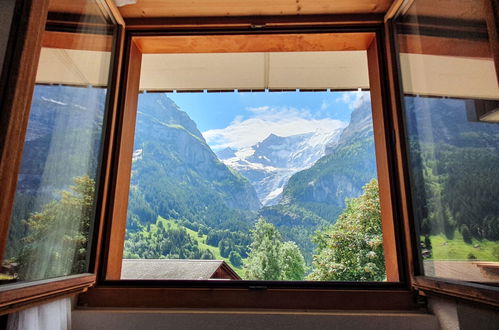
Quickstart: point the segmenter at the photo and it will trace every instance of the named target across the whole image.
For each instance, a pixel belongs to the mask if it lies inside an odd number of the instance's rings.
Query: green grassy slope
[[[499,242],[496,242],[488,240],[480,240],[472,239],[472,244],[465,243],[462,236],[458,231],[456,231],[452,240],[447,239],[444,234],[429,236],[432,244],[432,257],[429,259],[438,260],[468,260],[470,255],[474,255],[477,260],[488,261],[499,261]]]
[[[170,219],[165,219],[160,216],[159,215],[157,221],[163,222],[163,226],[168,229],[168,228],[177,229],[185,229],[192,238],[198,242],[200,249],[205,249],[211,251],[217,260],[223,260],[242,278],[244,278],[244,272],[242,268],[235,267],[228,258],[225,258],[221,256],[219,248],[206,244],[207,235],[198,236],[198,232],[181,225],[177,224],[174,220]],[[151,228],[151,232],[157,230],[157,226],[152,224]]]

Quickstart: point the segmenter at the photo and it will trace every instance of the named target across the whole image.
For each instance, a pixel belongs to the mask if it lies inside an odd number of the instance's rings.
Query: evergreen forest
[[[225,260],[243,279],[258,280],[368,281],[385,281],[384,257],[373,128],[369,98],[365,98],[352,110],[351,119],[337,141],[326,146],[324,154],[311,167],[294,173],[286,183],[277,203],[263,206],[251,181],[219,159],[189,116],[164,94],[140,94],[134,145],[124,252],[124,259],[208,259]],[[20,279],[34,279],[58,276],[86,271],[95,207],[96,187],[101,139],[105,91],[56,86],[37,86],[35,95],[9,236],[9,245],[2,271]],[[405,110],[414,217],[418,227],[422,253],[425,259],[465,259],[499,261],[499,124],[477,122],[470,113],[471,101],[416,97],[405,97]],[[57,244],[46,238],[62,232],[65,238]],[[468,251],[464,254],[449,250],[450,246],[460,251]],[[92,104],[85,104],[86,99],[94,100]]]

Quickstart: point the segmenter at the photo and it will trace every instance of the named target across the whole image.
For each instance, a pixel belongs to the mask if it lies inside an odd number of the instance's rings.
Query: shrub
[[[465,224],[464,223],[461,227],[461,233],[463,237],[464,242],[465,242],[468,244],[472,244],[472,236],[470,231],[467,225]]]
[[[476,260],[477,258],[474,254],[470,252],[467,257],[469,261],[470,260]]]

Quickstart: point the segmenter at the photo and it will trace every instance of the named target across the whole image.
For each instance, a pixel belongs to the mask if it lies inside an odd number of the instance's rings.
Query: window
[[[413,215],[417,226],[419,251],[422,262],[422,274],[432,277],[482,283],[497,283],[499,279],[499,201],[496,197],[499,193],[499,121],[496,114],[499,101],[498,77],[492,47],[495,43],[491,37],[493,20],[488,15],[488,1],[477,1],[469,4],[459,3],[454,9],[442,8],[430,1],[417,0],[396,20],[396,27],[402,85],[413,207]],[[459,11],[467,14],[457,17]]]
[[[49,2],[49,11],[41,42],[41,50],[29,117],[25,137],[24,146],[8,233],[1,268],[3,289],[22,288],[22,284],[44,286],[38,281],[58,278],[64,283],[74,275],[88,273],[97,200],[99,193],[99,177],[107,118],[108,94],[116,23],[103,1],[84,1],[74,5],[55,0]]]
[[[135,135],[122,279],[209,279],[214,268],[206,269],[207,265],[218,265],[222,260],[243,279],[266,280],[304,280],[385,281],[385,272],[370,99],[368,91],[342,92],[295,91],[291,92],[265,92],[177,93],[141,93],[139,97]],[[347,199],[352,199],[350,213],[358,212],[359,221],[345,213]],[[204,70],[202,56],[194,55],[197,70]],[[179,259],[189,259],[189,272],[185,273]],[[371,213],[360,211],[362,204],[373,203]],[[225,63],[238,61],[219,56]],[[316,240],[325,246],[320,252]],[[327,270],[337,264],[338,271]],[[336,54],[324,53],[321,57],[332,56]],[[236,72],[230,72],[234,76],[242,76]]]
[[[185,36],[181,34],[161,37],[132,37],[130,42],[130,63],[122,131],[127,133],[122,138],[123,152],[117,165],[119,186],[130,184],[130,190],[118,189],[113,216],[106,275],[107,280],[128,279],[175,279],[179,280],[210,279],[217,266],[205,260],[222,260],[239,276],[231,279],[269,280],[372,281],[399,281],[386,154],[386,140],[383,132],[373,134],[382,124],[382,109],[378,100],[373,105],[371,114],[370,95],[380,96],[376,85],[370,92],[366,91],[376,78],[377,58],[372,59],[376,44],[373,33],[306,33],[298,34]],[[318,147],[317,157],[292,169],[284,165],[281,169],[289,172],[271,189],[260,184],[260,199],[250,180],[237,171],[237,166],[248,162],[249,158],[223,156],[227,151],[209,144],[196,126],[210,121],[218,126],[217,120],[225,120],[226,127],[237,118],[237,110],[226,106],[240,97],[252,102],[256,108],[258,98],[274,99],[281,106],[307,99],[317,103],[315,111],[321,111],[322,99],[326,98],[345,109],[341,132],[346,133],[342,140],[340,131],[329,130],[329,148],[343,150],[312,167],[327,152],[324,143]],[[380,182],[380,203],[376,201],[377,221],[375,232],[361,233],[354,239],[362,243],[361,262],[346,267],[325,251],[324,263],[338,263],[344,277],[323,273],[312,278],[314,247],[312,237],[318,229],[328,228],[344,210],[346,199],[362,196],[364,186],[376,177]],[[291,248],[292,255],[302,260],[300,275],[291,278],[280,275],[247,276],[248,266],[243,266],[259,242],[250,235],[259,218],[264,218],[258,226],[276,234],[276,244]],[[328,182],[337,186],[328,196],[333,202],[320,202],[304,198],[293,204],[280,203],[279,192],[285,189],[288,179],[295,183],[296,189],[309,189],[307,185],[316,179],[301,177],[293,178],[294,174],[311,167],[307,174],[322,170],[326,180],[345,181],[345,189],[337,182]],[[253,138],[242,147],[252,147],[270,136],[271,148],[277,148],[281,137],[290,137],[286,127],[256,131]],[[181,276],[171,269],[188,267],[178,259],[198,259],[197,265],[190,261],[191,268],[212,264],[210,274],[199,276],[193,274]],[[348,105],[341,103],[351,98],[351,108],[358,108],[349,128],[345,128],[350,120]],[[252,165],[263,166],[263,156]],[[282,220],[292,213],[296,220]],[[155,263],[148,259],[173,259],[177,261],[159,260]],[[327,240],[332,235],[328,233],[319,239]],[[323,115],[331,124],[335,118]],[[309,129],[299,133],[311,133],[317,129]],[[230,161],[240,162],[230,169]],[[262,181],[276,180],[270,175]],[[124,256],[123,266],[117,256]],[[128,200],[128,211],[122,208]],[[218,158],[208,144],[219,153]],[[217,126],[205,126],[205,131]],[[336,166],[336,176],[330,174]],[[283,122],[290,119],[282,114]],[[260,210],[268,200],[269,206]],[[379,191],[373,182],[373,191]],[[187,105],[197,103],[198,108]]]
[[[445,279],[451,276],[437,272],[436,253],[433,236],[445,236],[433,233],[449,226],[442,221],[451,218],[435,217],[426,241],[428,209],[437,214],[448,209],[436,207],[454,202],[448,192],[435,199],[430,188],[452,183],[442,170],[460,170],[442,163],[441,153],[451,158],[449,151],[465,152],[472,151],[440,145],[440,133],[432,128],[439,125],[448,129],[451,122],[436,122],[433,109],[446,105],[457,126],[465,128],[462,141],[478,135],[491,144],[497,107],[496,85],[487,82],[494,71],[490,64],[492,56],[497,64],[497,49],[490,46],[497,42],[496,18],[490,1],[462,1],[445,8],[431,1],[395,2],[402,5],[395,26],[406,106],[404,110],[408,141],[401,141],[396,89],[388,83],[398,72],[386,52],[393,44],[383,32],[383,27],[391,28],[390,19],[398,7],[388,8],[390,1],[381,1],[374,11],[354,1],[347,6],[323,8],[314,3],[282,8],[276,6],[263,10],[249,7],[209,8],[201,6],[193,11],[178,4],[173,8],[151,3],[151,10],[143,10],[140,3],[119,9],[127,18],[128,38],[115,43],[117,26],[106,9],[113,1],[85,1],[74,3],[51,0],[49,22],[42,45],[70,61],[82,57],[68,55],[74,51],[111,52],[111,43],[119,50],[106,60],[101,55],[91,58],[96,62],[120,65],[119,52],[124,49],[123,86],[120,112],[114,107],[110,118],[101,106],[92,113],[102,115],[102,139],[80,139],[76,145],[80,148],[103,154],[99,162],[87,161],[86,171],[96,179],[94,201],[105,206],[92,205],[96,216],[107,221],[91,232],[97,233],[90,258],[90,270],[98,272],[98,286],[79,298],[81,303],[91,306],[315,308],[412,309],[416,307],[410,287],[412,248],[406,241],[411,241],[404,175],[404,146],[408,143],[414,206],[414,217],[422,230],[418,235],[418,244],[424,254],[424,273],[416,268],[415,274],[435,275],[432,291],[470,298],[455,288],[475,289],[472,299],[497,304],[497,293],[488,286],[458,283],[449,291]],[[151,96],[152,88],[141,88],[140,77],[142,57],[155,54],[186,54],[186,49],[193,53],[315,52],[367,50],[373,128],[387,281],[383,283],[361,283],[201,281],[112,281],[120,279],[126,226],[127,206],[132,166],[143,156],[133,142],[138,95],[141,89]],[[16,1],[16,15],[1,79],[0,180],[2,184],[0,234],[2,253],[8,234],[16,182],[19,169],[32,91],[41,39],[35,32],[45,30],[46,0],[34,1]],[[92,96],[81,102],[100,104],[102,97],[91,93],[102,93],[113,102],[117,97],[116,81],[120,75],[114,70],[112,82],[101,83],[107,76],[104,66],[92,65],[94,74],[77,65],[60,76],[59,66],[49,73],[40,65],[40,77],[50,77],[37,85],[35,95],[41,91],[57,90],[57,96],[64,98],[68,90]],[[11,284],[1,286],[0,312],[46,297],[78,292],[95,282],[95,275],[76,281],[80,274]],[[461,226],[447,245],[457,243],[468,258],[470,245],[463,245],[466,228]],[[473,155],[482,160],[493,159],[492,148],[474,145]],[[237,273],[223,265],[215,271],[214,278],[237,278]],[[475,247],[477,239],[468,225],[473,251],[487,254],[489,243]],[[481,265],[480,271],[490,272],[495,262],[470,260],[467,264]],[[494,205],[484,199],[470,199],[481,212]],[[70,189],[71,181],[52,194],[55,205],[63,201],[58,191]],[[44,96],[47,102],[57,108],[68,102]],[[11,281],[16,265],[6,262],[7,281]],[[493,168],[484,166],[480,179],[492,177]],[[70,274],[69,262],[51,274]],[[172,18],[177,15],[216,16],[220,17]],[[297,14],[292,16],[255,17],[255,13],[274,15]],[[435,62],[435,58],[421,55],[444,56],[445,62]],[[413,283],[419,290],[423,287],[418,276]],[[30,118],[30,133],[33,138],[34,118]],[[383,26],[382,14],[386,10],[388,23]],[[464,75],[474,83],[460,84]],[[280,43],[271,37],[291,37]],[[286,92],[283,86],[280,91],[266,92],[273,95]],[[50,150],[50,159],[56,159],[56,150]],[[69,166],[61,173],[65,175],[75,168]],[[185,90],[185,86],[177,85],[170,89]],[[439,79],[448,74],[458,79]],[[45,201],[41,197],[36,206],[42,207]],[[75,198],[75,193],[68,190],[66,196]],[[424,162],[429,165],[423,170],[418,165]],[[54,146],[60,147],[59,140],[53,138]],[[439,70],[441,77],[429,76]],[[221,17],[239,14],[247,17]],[[483,235],[491,235],[489,231],[480,230]],[[391,95],[393,107],[386,101]],[[457,65],[458,71],[447,70]]]

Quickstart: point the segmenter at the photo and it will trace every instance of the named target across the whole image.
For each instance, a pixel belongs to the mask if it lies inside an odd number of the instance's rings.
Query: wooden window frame
[[[79,48],[66,38],[47,38],[45,34],[50,0],[22,0],[17,1],[6,54],[0,80],[0,123],[0,181],[3,192],[0,201],[0,259],[3,260],[3,254],[7,241],[16,188],[17,180],[23,152],[39,59],[42,47],[48,42],[55,43],[60,46],[64,44],[68,48]],[[100,180],[97,189],[102,198],[97,201],[95,223],[93,232],[89,268],[90,273],[85,273],[34,281],[0,285],[0,315],[17,311],[53,300],[75,295],[85,291],[96,283],[96,272],[98,265],[95,261],[100,252],[98,244],[103,225],[100,215],[105,208],[105,197],[109,188],[105,180]],[[103,151],[100,171],[105,175],[109,172],[111,155],[113,148],[112,144],[117,105],[117,94],[120,76],[119,70],[123,47],[124,21],[112,0],[99,0],[98,4],[115,20],[116,28],[112,50],[113,57],[110,65],[107,110],[108,114],[104,124]]]
[[[395,148],[388,87],[386,55],[384,51],[385,38],[382,18],[374,22],[367,20],[363,23],[333,24],[335,17],[322,18],[318,24],[316,16],[309,22],[282,22],[282,18],[268,18],[261,26],[255,27],[250,18],[246,25],[241,23],[245,19],[239,19],[235,27],[232,19],[214,18],[192,25],[192,18],[178,19],[150,30],[144,30],[144,26],[127,27],[122,75],[119,112],[121,117],[117,123],[116,147],[113,164],[114,172],[109,184],[113,189],[108,198],[106,231],[101,239],[101,250],[106,252],[101,255],[97,285],[79,297],[79,305],[91,307],[142,307],[161,308],[189,307],[252,308],[309,308],[364,309],[416,309],[417,304],[410,282],[410,268],[405,260],[411,260],[407,247],[406,228],[403,215],[408,213],[401,210],[403,203],[399,200],[400,178],[397,170],[399,166]],[[137,42],[141,37],[183,35],[209,35],[226,34],[251,35],[298,33],[371,33],[376,37],[367,49],[368,56],[371,98],[380,194],[382,200],[383,230],[385,244],[386,266],[393,282],[365,283],[339,282],[324,282],[216,281],[197,281],[161,280],[151,281],[120,280],[126,222],[127,207],[139,86],[142,44]],[[351,303],[344,303],[352,298]]]
[[[106,307],[279,308],[375,310],[389,309],[411,310],[419,308],[415,293],[444,295],[495,305],[499,300],[497,288],[458,281],[448,281],[421,276],[417,243],[411,208],[401,98],[392,21],[394,14],[410,0],[396,0],[383,21],[383,15],[326,15],[258,17],[131,19],[124,21],[111,0],[105,0],[118,24],[118,34],[112,80],[110,86],[111,100],[110,117],[107,123],[101,181],[98,188],[102,196],[97,216],[89,270],[93,273],[30,283],[16,289],[0,288],[0,315],[58,298],[79,293],[97,284],[79,297],[79,306]],[[116,185],[120,176],[131,175],[124,164],[119,164],[129,151],[124,144],[126,130],[135,119],[126,108],[137,102],[127,91],[137,89],[126,81],[141,69],[130,65],[131,50],[131,35],[143,33],[153,34],[168,31],[198,32],[235,30],[249,32],[261,29],[261,34],[279,29],[300,31],[315,29],[326,29],[330,31],[355,32],[370,31],[376,33],[376,57],[370,56],[369,62],[377,63],[378,79],[371,83],[371,89],[378,89],[380,97],[372,99],[373,104],[382,105],[383,119],[376,124],[384,128],[385,151],[388,155],[384,166],[390,170],[389,188],[395,236],[399,281],[395,283],[317,283],[305,286],[302,282],[256,282],[234,283],[229,286],[214,286],[213,282],[185,281],[124,281],[110,280],[118,272],[107,262],[116,256],[116,249],[108,249],[123,239],[116,232],[120,225],[113,217],[118,208],[126,212],[126,206],[118,205],[118,201],[123,199],[123,185]],[[19,0],[5,62],[11,65],[7,74],[5,69],[0,81],[0,120],[0,181],[5,192],[0,200],[0,255],[5,245],[19,167],[29,115],[30,104],[49,0]],[[128,32],[125,39],[125,23]]]
[[[490,306],[499,306],[499,288],[496,283],[492,285],[428,276],[424,275],[416,224],[413,214],[412,197],[408,160],[408,152],[403,110],[403,91],[401,73],[401,68],[398,57],[398,50],[396,38],[395,19],[407,10],[414,0],[396,0],[385,17],[385,48],[388,64],[388,79],[387,83],[390,91],[390,100],[392,112],[391,116],[394,123],[394,132],[396,140],[401,142],[396,145],[397,162],[399,166],[398,172],[403,176],[399,182],[404,222],[406,231],[405,236],[408,240],[408,261],[406,265],[409,271],[411,286],[417,291],[420,296],[442,296]],[[499,0],[485,0],[487,15],[486,19],[490,45],[495,63],[497,78],[499,83],[499,37],[497,31]],[[436,55],[455,55],[455,51],[447,39],[441,43],[426,43],[428,51]],[[476,57],[484,56],[485,52],[482,44],[472,43],[474,52],[459,55]],[[421,53],[421,49],[410,49],[409,52]]]

